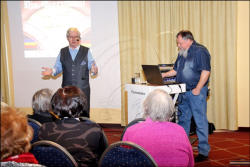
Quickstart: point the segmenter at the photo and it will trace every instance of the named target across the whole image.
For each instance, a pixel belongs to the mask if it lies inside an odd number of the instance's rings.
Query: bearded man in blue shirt
[[[193,115],[196,126],[196,132],[199,140],[198,149],[199,154],[195,159],[196,162],[200,162],[208,159],[208,155],[210,150],[210,147],[208,143],[208,131],[207,108],[207,101],[208,85],[211,68],[210,61],[210,55],[207,49],[202,45],[196,42],[191,32],[186,30],[181,30],[176,36],[177,45],[179,49],[178,56],[174,66],[173,70],[162,74],[162,77],[167,77],[176,76],[176,81],[180,83],[186,83],[186,92],[180,95],[178,99],[179,104],[178,105],[179,115],[178,120],[178,124],[182,126],[186,132],[189,137],[191,119]]]
[[[87,97],[88,102],[88,106],[90,106],[90,92],[89,77],[89,73],[91,73],[91,75],[95,75],[98,73],[98,69],[90,51],[90,49],[81,45],[80,46],[81,40],[81,36],[79,30],[76,28],[69,28],[67,31],[66,36],[69,43],[69,46],[62,48],[56,60],[56,62],[53,68],[46,67],[42,67],[43,70],[42,73],[43,76],[48,76],[52,75],[55,76],[61,73],[63,74],[62,87],[69,86],[76,86],[82,90],[85,94]],[[88,109],[88,114],[89,112],[89,107]]]

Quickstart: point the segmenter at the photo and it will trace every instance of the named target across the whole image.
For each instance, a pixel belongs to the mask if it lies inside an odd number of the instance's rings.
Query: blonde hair
[[[1,160],[2,160],[11,156],[17,155],[21,154],[25,152],[28,152],[31,146],[30,141],[32,140],[33,136],[33,130],[28,124],[26,115],[20,111],[17,111],[16,109],[9,107],[1,107]]]
[[[80,31],[76,28],[72,27],[68,29],[66,35],[67,39],[69,36],[71,31],[72,32],[77,32],[80,39],[81,36]]]

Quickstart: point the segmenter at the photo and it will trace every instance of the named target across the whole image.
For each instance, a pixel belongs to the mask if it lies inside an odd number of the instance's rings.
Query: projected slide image
[[[81,44],[90,48],[91,44],[90,40],[91,36],[91,24],[90,9],[90,5],[88,1],[21,1],[22,19],[23,28],[24,44],[24,52],[25,58],[55,57],[58,55],[60,48],[67,46],[68,42],[66,38],[66,32],[68,28],[73,27],[78,28],[81,33]]]

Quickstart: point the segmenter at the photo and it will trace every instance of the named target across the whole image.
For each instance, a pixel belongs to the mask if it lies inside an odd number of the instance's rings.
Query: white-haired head
[[[77,28],[73,27],[72,27],[68,29],[66,33],[66,35],[67,39],[70,35],[70,32],[77,32],[78,34],[79,39],[81,35],[79,30]]]
[[[170,120],[173,115],[174,109],[174,105],[171,96],[165,91],[161,89],[156,89],[151,92],[150,92],[146,98],[143,103],[144,115],[144,117],[148,117],[150,118],[154,121],[159,121],[161,122],[166,121],[170,121]]]

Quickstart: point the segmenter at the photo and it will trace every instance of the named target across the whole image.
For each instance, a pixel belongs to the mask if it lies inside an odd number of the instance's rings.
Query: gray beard
[[[181,49],[179,52],[179,55],[184,56],[182,57],[186,58],[188,53],[188,49],[186,50]]]

